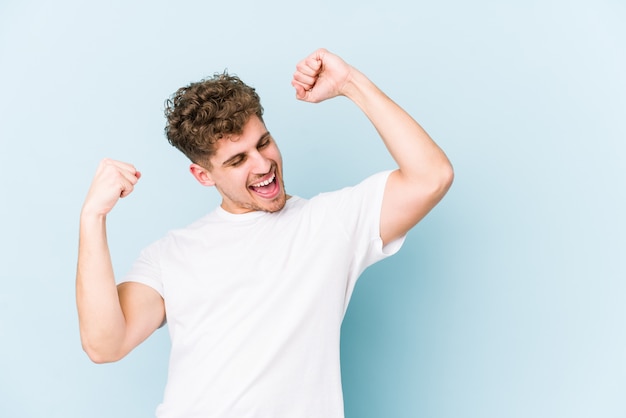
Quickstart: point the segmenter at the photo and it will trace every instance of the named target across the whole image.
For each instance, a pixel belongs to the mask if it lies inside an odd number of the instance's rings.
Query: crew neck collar
[[[254,211],[238,214],[233,213],[226,211],[220,204],[215,210],[216,214],[222,218],[231,221],[237,221],[235,222],[245,221],[249,220],[256,219],[265,215],[269,212],[259,211]]]
[[[240,214],[236,214],[227,211],[220,205],[216,207],[215,212],[219,217],[226,220],[236,222],[240,222],[252,220],[257,219],[264,216],[272,215],[272,213],[264,211],[253,211]],[[285,206],[276,214],[285,210],[294,202],[298,200],[297,196],[291,196],[286,202]]]

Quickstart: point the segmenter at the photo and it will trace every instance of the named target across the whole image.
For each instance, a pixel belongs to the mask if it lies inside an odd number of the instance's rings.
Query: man
[[[123,282],[116,286],[106,239],[105,217],[120,197],[129,196],[141,175],[131,164],[106,159],[100,164],[81,211],[79,256],[77,275],[77,299],[82,345],[95,363],[115,361],[125,356],[167,320],[172,343],[168,380],[163,401],[157,410],[158,417],[303,417],[330,418],[343,416],[339,355],[340,327],[357,277],[371,264],[398,251],[406,233],[440,201],[451,184],[454,174],[449,160],[418,123],[374,85],[365,75],[325,49],[319,49],[297,64],[292,82],[298,100],[315,103],[341,95],[353,101],[370,119],[398,166],[398,170],[375,174],[354,187],[320,195],[309,200],[286,194],[282,176],[282,159],[275,141],[264,124],[261,104],[255,92],[236,77],[222,74],[178,90],[166,107],[168,140],[191,159],[190,172],[202,185],[215,186],[222,198],[222,205],[187,228],[173,231],[144,250]]]

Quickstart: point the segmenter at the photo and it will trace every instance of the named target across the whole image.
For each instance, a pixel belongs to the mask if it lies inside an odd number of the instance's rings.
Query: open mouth
[[[265,198],[271,198],[275,197],[278,193],[279,187],[277,182],[275,173],[272,173],[269,177],[264,180],[249,186],[249,189],[261,196]]]

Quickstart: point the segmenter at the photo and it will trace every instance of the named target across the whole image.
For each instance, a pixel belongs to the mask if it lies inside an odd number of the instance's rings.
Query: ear
[[[209,171],[205,168],[195,163],[192,163],[189,168],[190,172],[198,182],[204,186],[214,186],[215,184],[211,176]]]

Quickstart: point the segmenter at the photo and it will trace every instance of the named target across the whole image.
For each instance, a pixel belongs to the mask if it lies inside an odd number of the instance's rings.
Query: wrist
[[[102,211],[95,210],[94,208],[90,208],[89,206],[85,205],[81,210],[80,216],[80,220],[81,224],[101,224],[106,222],[106,217],[107,213]]]
[[[342,88],[342,94],[360,107],[363,108],[369,100],[377,97],[376,93],[380,94],[380,91],[370,79],[362,73],[354,68],[353,67],[350,74]]]

